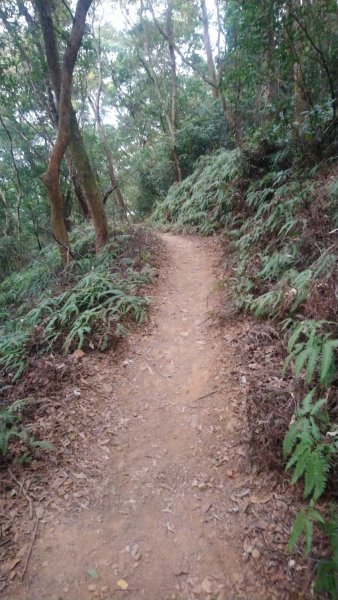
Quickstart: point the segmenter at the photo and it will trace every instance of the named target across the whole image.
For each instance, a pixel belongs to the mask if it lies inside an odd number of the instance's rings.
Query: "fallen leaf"
[[[87,479],[86,475],[83,473],[77,473],[73,472],[72,475],[75,478],[80,480],[85,479]]]
[[[86,354],[82,349],[76,349],[71,355],[72,358],[79,359],[83,358]]]
[[[21,560],[20,558],[15,558],[11,560],[5,565],[4,572],[7,573],[13,570],[16,566]]]
[[[253,504],[264,504],[268,502],[272,499],[271,495],[265,496],[260,497],[260,496],[253,495],[251,496],[250,497],[250,502]]]

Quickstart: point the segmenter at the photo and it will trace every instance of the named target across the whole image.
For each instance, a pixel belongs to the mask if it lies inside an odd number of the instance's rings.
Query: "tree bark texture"
[[[96,250],[98,251],[108,240],[108,226],[101,195],[95,176],[92,170],[88,156],[86,152],[74,109],[71,103],[71,95],[69,98],[69,133],[68,138],[69,150],[88,204],[91,217],[92,217],[96,240]],[[37,8],[42,29],[47,61],[53,89],[58,107],[58,128],[60,128],[62,91],[62,76],[65,64],[65,59],[61,70],[52,16],[50,1],[46,2],[43,0],[35,0],[35,4]],[[78,5],[87,6],[86,15],[92,2],[92,0],[78,0]],[[74,27],[77,15],[77,10],[75,16]]]

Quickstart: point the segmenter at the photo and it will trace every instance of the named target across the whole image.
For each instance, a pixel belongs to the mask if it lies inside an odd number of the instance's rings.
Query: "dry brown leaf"
[[[263,496],[259,497],[261,496],[252,495],[251,497],[250,495],[250,502],[253,504],[264,504],[268,502],[272,499],[271,495]]]

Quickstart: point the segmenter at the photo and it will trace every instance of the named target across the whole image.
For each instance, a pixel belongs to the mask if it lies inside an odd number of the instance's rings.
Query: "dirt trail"
[[[112,368],[113,392],[109,401],[113,415],[115,402],[121,425],[117,435],[97,439],[105,458],[99,464],[101,476],[90,493],[89,500],[78,513],[47,512],[42,521],[24,582],[10,593],[11,600],[85,600],[90,598],[119,599],[124,595],[131,600],[216,599],[220,600],[246,598],[253,600],[276,597],[256,581],[255,568],[260,553],[255,544],[243,551],[243,541],[253,516],[247,517],[243,505],[251,492],[252,477],[246,461],[245,426],[239,419],[244,394],[238,375],[234,381],[233,372],[235,362],[232,342],[240,333],[240,325],[228,325],[226,336],[209,316],[219,301],[215,292],[216,277],[215,270],[220,258],[212,242],[166,234],[162,236],[167,250],[168,261],[162,272],[147,333],[134,333],[128,343],[129,353],[117,372]],[[93,399],[93,413],[101,410],[99,387]],[[124,592],[119,585],[119,579],[128,582],[128,591]],[[94,460],[97,449],[93,448],[87,462]]]

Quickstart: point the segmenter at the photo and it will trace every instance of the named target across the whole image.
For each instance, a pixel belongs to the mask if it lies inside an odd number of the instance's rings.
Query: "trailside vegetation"
[[[316,591],[338,599],[337,504],[328,509],[338,465],[337,401],[338,395],[337,259],[338,211],[338,52],[336,0],[309,0],[223,1],[141,0],[135,7],[126,0],[79,1],[3,0],[0,7],[0,344],[1,394],[28,374],[33,358],[44,353],[108,348],[125,331],[128,320],[142,321],[148,301],[141,289],[151,276],[148,265],[152,244],[138,238],[140,229],[130,229],[130,222],[148,217],[156,227],[206,235],[221,231],[232,248],[228,269],[237,309],[269,323],[266,336],[278,336],[284,355],[284,375],[291,383],[291,393],[283,419],[278,410],[286,394],[266,396],[260,407],[258,398],[252,398],[253,443],[259,443],[262,422],[254,421],[268,405],[270,435],[265,433],[266,448],[274,447],[274,463],[283,463],[294,484],[303,485],[304,509],[298,514],[290,539],[290,550],[304,538],[306,552],[310,554],[316,529],[321,528],[332,551],[324,560],[316,560]],[[5,406],[0,414],[0,452],[6,456],[10,440],[26,434],[20,429],[21,405]],[[114,25],[105,8],[118,10],[124,24],[117,30]]]

